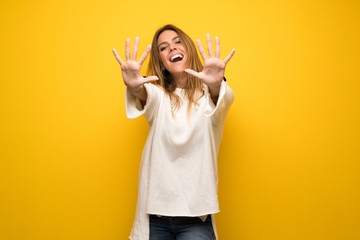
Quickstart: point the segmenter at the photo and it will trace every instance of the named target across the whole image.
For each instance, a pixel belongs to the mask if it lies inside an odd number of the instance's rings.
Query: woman
[[[126,113],[129,118],[135,118],[144,115],[150,126],[149,134],[143,152],[139,180],[139,191],[136,215],[130,239],[137,240],[205,240],[216,239],[214,216],[219,211],[217,195],[217,157],[222,135],[225,117],[233,100],[233,94],[224,77],[225,66],[234,54],[234,48],[224,60],[220,60],[220,43],[217,36],[215,54],[212,49],[212,39],[207,33],[207,41],[209,58],[207,57],[200,41],[196,41],[204,64],[203,66],[196,51],[195,45],[188,35],[178,28],[172,25],[165,25],[156,32],[153,39],[152,46],[148,46],[140,58],[136,61],[139,42],[139,38],[135,39],[132,53],[130,53],[130,39],[125,40],[125,61],[112,49],[115,56],[121,67],[123,80],[126,86]],[[140,73],[140,68],[150,52],[150,59],[147,72],[149,76],[143,77]]]

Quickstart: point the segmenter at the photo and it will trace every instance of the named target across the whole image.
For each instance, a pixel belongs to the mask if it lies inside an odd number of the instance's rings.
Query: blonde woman
[[[215,53],[213,49],[211,36],[206,35],[208,56],[200,41],[196,41],[203,63],[197,53],[195,45],[188,35],[176,26],[166,25],[156,31],[151,46],[149,45],[137,61],[137,55],[139,43],[139,38],[135,39],[133,49],[130,53],[130,38],[125,41],[125,60],[123,60],[113,48],[114,55],[121,67],[123,80],[126,86],[126,113],[129,118],[135,118],[144,115],[150,127],[147,140],[143,152],[140,170],[138,200],[136,214],[130,240],[208,240],[217,239],[214,216],[219,210],[217,191],[218,184],[217,159],[226,115],[233,101],[233,94],[224,77],[225,67],[234,54],[234,48],[224,60],[220,60],[220,43],[219,38],[215,37]],[[141,67],[150,52],[150,59],[147,72],[148,76],[144,78],[140,72]]]

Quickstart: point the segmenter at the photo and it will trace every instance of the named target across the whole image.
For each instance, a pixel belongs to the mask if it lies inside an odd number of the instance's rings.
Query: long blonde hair
[[[197,53],[195,45],[191,38],[187,34],[177,27],[169,24],[162,27],[156,31],[153,37],[152,46],[150,53],[150,57],[149,64],[147,70],[147,75],[155,75],[159,77],[159,80],[155,81],[155,84],[160,85],[165,91],[169,96],[173,104],[172,107],[172,114],[180,107],[180,99],[178,95],[174,92],[176,89],[176,83],[169,72],[163,67],[161,62],[160,53],[158,49],[158,41],[159,35],[163,32],[167,30],[171,30],[177,33],[187,53],[188,53],[187,68],[189,68],[199,72],[203,70],[203,65]],[[188,113],[191,109],[192,104],[195,104],[199,97],[199,92],[201,97],[204,91],[203,86],[203,82],[199,79],[188,74],[188,78],[184,89],[185,95],[189,100]]]

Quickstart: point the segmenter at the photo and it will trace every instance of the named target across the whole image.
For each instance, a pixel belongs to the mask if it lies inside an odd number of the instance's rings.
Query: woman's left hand
[[[215,43],[216,47],[215,52],[215,56],[212,47],[212,43],[210,34],[206,35],[209,57],[206,56],[205,52],[200,40],[197,40],[198,48],[201,55],[203,59],[204,64],[204,68],[201,72],[197,72],[191,69],[186,69],[185,72],[200,79],[211,89],[218,89],[220,86],[224,78],[224,74],[226,65],[230,60],[235,53],[235,49],[232,49],[228,56],[223,60],[220,59],[220,41],[218,37],[215,37]]]

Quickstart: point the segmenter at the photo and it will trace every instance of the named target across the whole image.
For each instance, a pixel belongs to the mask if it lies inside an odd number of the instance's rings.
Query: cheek
[[[167,57],[164,53],[160,53],[160,57],[161,61],[165,66],[167,58]]]

